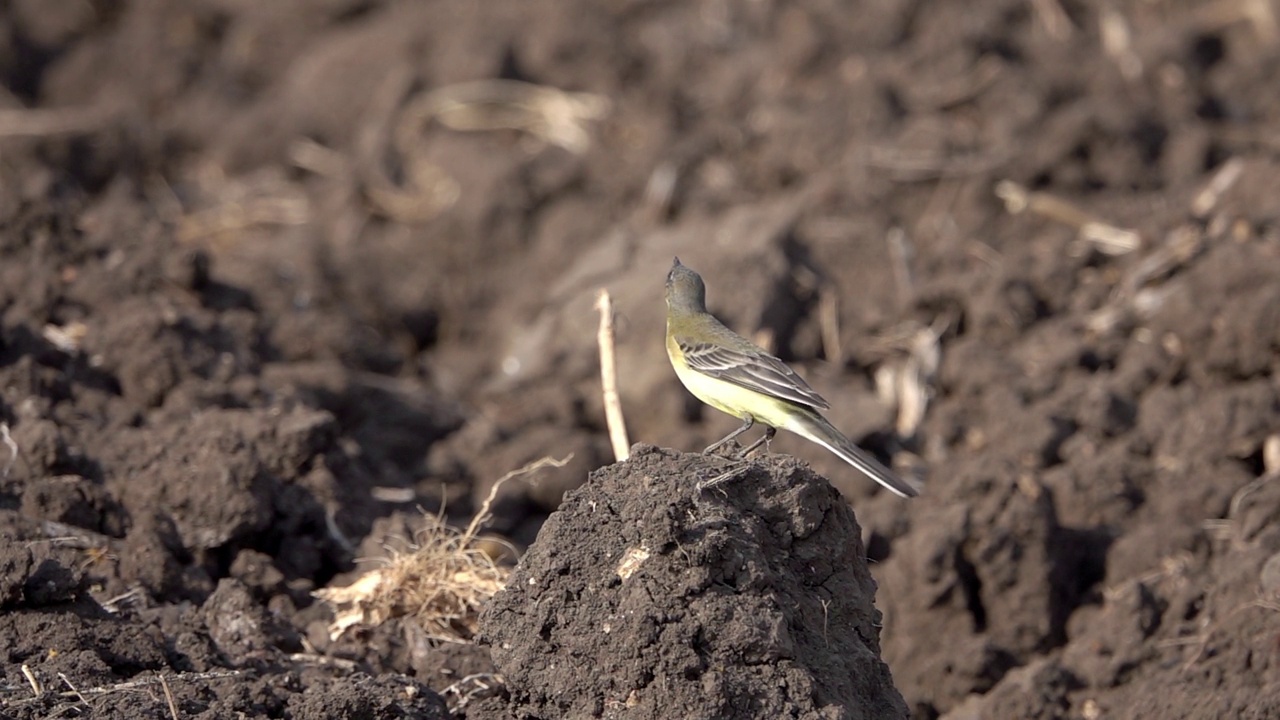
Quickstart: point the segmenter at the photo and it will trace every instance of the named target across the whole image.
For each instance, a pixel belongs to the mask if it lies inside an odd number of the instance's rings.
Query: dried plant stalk
[[[353,627],[379,625],[394,618],[411,617],[429,638],[440,642],[469,643],[476,633],[479,611],[483,603],[504,587],[510,574],[510,568],[500,565],[476,542],[478,533],[490,516],[491,506],[501,485],[512,478],[549,466],[561,467],[571,459],[571,455],[561,460],[545,457],[506,474],[495,483],[478,513],[465,530],[460,531],[447,525],[441,515],[428,516],[426,527],[417,533],[409,552],[394,552],[383,566],[370,571],[349,586],[317,590],[314,595],[335,608],[335,618],[329,629],[331,638],[336,640]]]
[[[602,387],[603,401],[611,444],[617,461],[625,461],[629,456],[629,441],[617,386],[617,374],[614,347],[613,312],[611,299],[607,290],[601,289],[598,294],[596,307],[601,314],[598,338],[601,363]]]

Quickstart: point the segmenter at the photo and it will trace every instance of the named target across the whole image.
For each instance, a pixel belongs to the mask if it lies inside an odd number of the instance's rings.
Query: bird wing
[[[687,364],[693,369],[706,375],[770,396],[819,409],[830,409],[829,403],[815,391],[800,377],[780,360],[749,345],[743,348],[733,348],[718,344],[691,342],[677,338],[677,342]]]

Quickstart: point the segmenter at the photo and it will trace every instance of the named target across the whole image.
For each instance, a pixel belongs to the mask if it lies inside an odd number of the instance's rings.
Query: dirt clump
[[[800,462],[781,456],[745,463],[636,445],[629,460],[600,469],[550,517],[505,590],[497,595],[483,615],[480,629],[511,694],[508,708],[475,709],[467,717],[772,718],[906,718],[906,707],[879,655],[880,614],[874,607],[875,592],[854,514],[830,485]],[[729,471],[737,477],[721,487],[699,491],[699,482]]]

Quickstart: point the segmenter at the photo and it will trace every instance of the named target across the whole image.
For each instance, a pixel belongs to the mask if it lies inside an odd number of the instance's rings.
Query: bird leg
[[[703,452],[705,454],[710,454],[736,438],[753,427],[755,420],[752,415],[748,414],[743,418],[744,423],[741,427],[706,448]]]
[[[748,457],[751,453],[761,446],[771,441],[777,433],[777,429],[771,426],[767,426],[764,435],[758,439],[745,449],[741,453],[739,457],[744,458]]]
[[[701,480],[695,485],[699,493],[736,480],[744,476],[748,472],[750,468],[749,464],[740,462],[735,464],[727,470],[714,477],[707,480]]]

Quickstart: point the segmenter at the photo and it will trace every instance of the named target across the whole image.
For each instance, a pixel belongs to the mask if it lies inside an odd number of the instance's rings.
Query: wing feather
[[[685,360],[691,368],[707,375],[777,398],[823,410],[831,408],[829,403],[815,391],[800,377],[780,360],[754,348],[732,348],[722,345],[706,343],[691,343],[679,338],[678,343]]]

